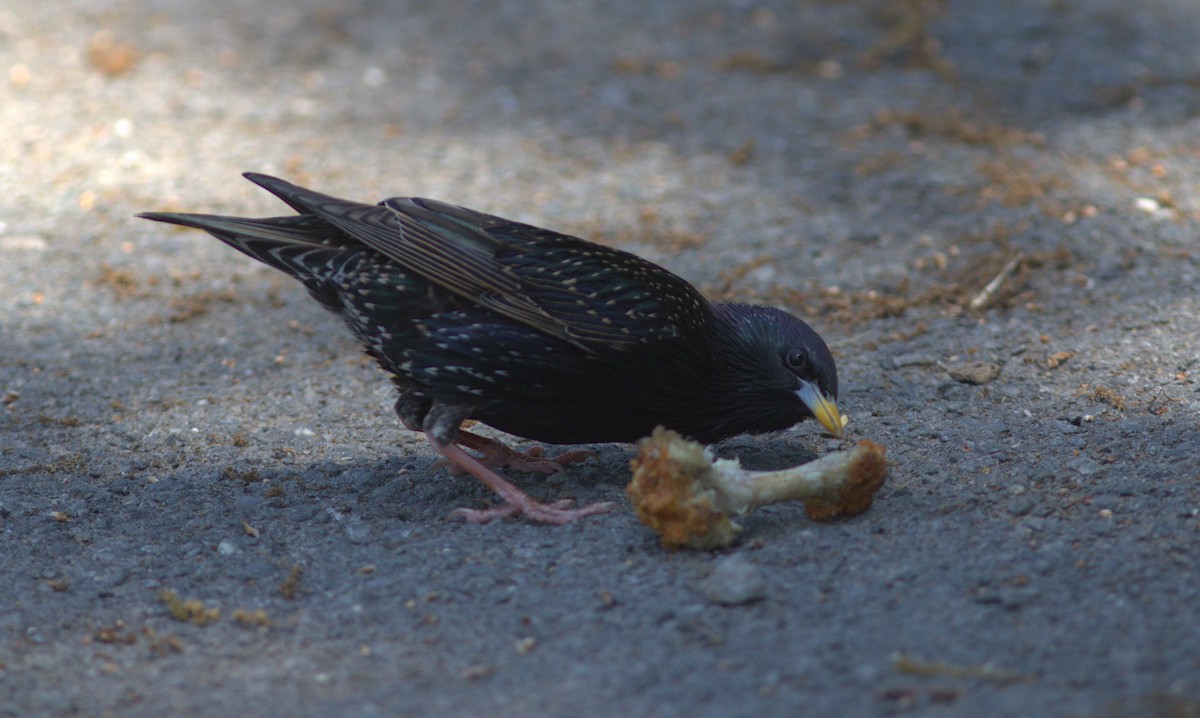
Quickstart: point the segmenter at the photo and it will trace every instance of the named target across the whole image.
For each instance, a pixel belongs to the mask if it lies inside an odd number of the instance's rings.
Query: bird
[[[297,214],[263,218],[148,211],[137,217],[203,230],[237,250],[300,281],[316,301],[341,317],[367,353],[390,375],[399,393],[394,409],[406,428],[423,433],[453,473],[474,475],[504,502],[489,508],[461,508],[451,513],[478,524],[519,514],[536,523],[563,524],[613,508],[605,502],[576,507],[570,499],[542,504],[493,470],[501,468],[550,473],[595,454],[580,449],[550,459],[540,447],[523,452],[463,428],[471,420],[515,436],[547,444],[633,443],[660,425],[709,444],[738,435],[777,432],[811,418],[839,439],[845,423],[837,407],[838,379],[835,361],[825,341],[807,323],[782,309],[741,303],[710,302],[691,283],[662,267],[626,251],[432,199],[395,196],[373,204],[335,198],[265,174],[242,175],[287,204]]]

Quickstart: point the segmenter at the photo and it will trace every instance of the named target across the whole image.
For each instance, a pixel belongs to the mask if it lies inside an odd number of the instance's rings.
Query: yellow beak
[[[807,382],[802,382],[802,387],[795,393],[810,410],[818,422],[832,435],[836,438],[843,438],[845,421],[834,402],[825,397],[814,384]]]

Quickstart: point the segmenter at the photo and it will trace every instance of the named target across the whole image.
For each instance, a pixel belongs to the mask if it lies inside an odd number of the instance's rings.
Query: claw
[[[488,509],[458,508],[450,514],[454,517],[460,517],[471,523],[484,523],[512,516],[522,515],[535,522],[562,525],[584,517],[606,512],[614,508],[611,502],[600,502],[577,508],[572,500],[566,499],[547,504],[536,501],[523,491],[494,472],[481,460],[467,453],[455,443],[442,443],[430,436],[431,443],[445,457],[453,473],[455,469],[473,475],[500,496],[505,501],[503,505]],[[500,446],[511,455],[523,456],[500,443],[461,431],[459,437],[466,436],[462,444],[476,450],[486,451],[482,446],[493,444]],[[534,458],[529,461],[553,463],[553,460]],[[561,464],[556,464],[557,470],[561,470]],[[593,452],[569,452],[588,454]]]
[[[536,501],[525,495],[527,502],[519,503],[511,503],[488,509],[458,508],[451,512],[450,517],[461,518],[470,523],[482,524],[498,519],[521,515],[535,522],[562,525],[580,518],[610,511],[613,507],[612,502],[599,502],[578,508],[571,508],[575,501],[568,499],[560,500],[550,504],[544,504]]]

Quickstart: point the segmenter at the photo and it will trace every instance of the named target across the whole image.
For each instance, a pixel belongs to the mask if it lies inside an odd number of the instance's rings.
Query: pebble
[[[731,606],[748,604],[766,597],[766,581],[760,568],[739,553],[718,560],[709,574],[697,584],[698,591],[709,601],[717,604]]]
[[[990,383],[1000,376],[1002,366],[993,362],[975,361],[969,362],[959,362],[941,365],[943,369],[950,377],[959,382],[968,384],[979,385]]]
[[[351,543],[358,545],[365,544],[370,540],[371,534],[371,526],[367,522],[356,520],[352,520],[347,525],[345,529],[346,536]]]
[[[133,485],[129,479],[121,477],[114,480],[107,485],[107,488],[110,493],[120,496],[126,496],[131,492]]]
[[[1023,516],[1029,513],[1034,507],[1035,503],[1032,498],[1025,496],[1013,499],[1007,504],[1007,510],[1010,515],[1017,516]]]
[[[1131,496],[1147,492],[1148,487],[1145,483],[1138,479],[1120,479],[1108,483],[1109,489],[1120,496]]]
[[[929,354],[919,353],[906,353],[885,357],[882,362],[885,368],[900,368],[910,366],[929,366],[937,363],[937,358]],[[890,363],[891,367],[886,365]]]
[[[1067,421],[1056,419],[1047,423],[1056,429],[1061,433],[1066,434],[1073,434],[1081,431],[1080,427]]]
[[[387,479],[373,470],[365,469],[350,469],[340,474],[336,479],[339,484],[349,489],[359,489],[380,481]]]

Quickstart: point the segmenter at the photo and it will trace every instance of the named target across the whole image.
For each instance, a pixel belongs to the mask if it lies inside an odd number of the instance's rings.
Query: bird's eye
[[[809,359],[808,352],[802,349],[792,349],[786,354],[785,363],[788,368],[793,371],[800,371],[806,369],[809,363]]]

